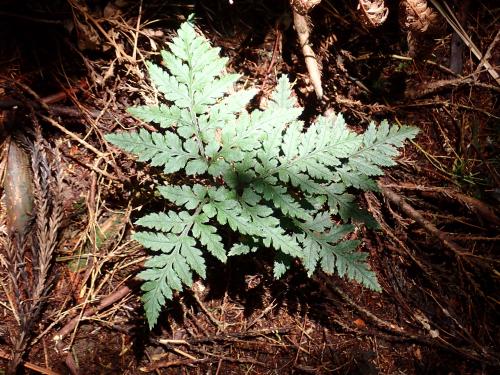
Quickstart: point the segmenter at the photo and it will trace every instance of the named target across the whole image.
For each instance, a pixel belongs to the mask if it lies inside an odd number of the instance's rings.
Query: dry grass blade
[[[492,52],[500,40],[500,29],[499,29],[496,34],[494,38],[480,62],[477,67],[475,73],[478,74],[482,68],[482,67],[488,60],[492,55]]]

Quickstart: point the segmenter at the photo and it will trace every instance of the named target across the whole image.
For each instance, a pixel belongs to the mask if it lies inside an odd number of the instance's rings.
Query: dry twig
[[[111,294],[101,300],[101,302],[97,306],[88,309],[83,312],[82,317],[89,317],[98,312],[108,307],[114,303],[120,300],[126,296],[132,291],[128,286],[123,286]],[[56,346],[59,350],[63,349],[61,343],[65,336],[71,332],[81,320],[81,316],[77,316],[71,320],[61,329],[52,337],[56,344]]]
[[[310,31],[310,22],[306,15],[301,14],[293,9],[293,17],[295,29],[297,33],[299,42],[304,56],[307,69],[309,73],[310,79],[315,91],[316,95],[320,100],[323,96],[323,92],[321,80],[321,74],[315,54],[309,43]]]

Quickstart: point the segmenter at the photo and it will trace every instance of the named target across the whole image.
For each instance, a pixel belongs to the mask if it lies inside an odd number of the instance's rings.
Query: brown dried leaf
[[[366,329],[366,325],[365,321],[360,318],[358,318],[353,321],[354,325],[355,323],[356,328],[361,329]]]
[[[98,33],[93,26],[89,23],[84,23],[74,18],[77,35],[77,43],[79,50],[84,51],[90,50],[91,51],[101,51],[103,43]]]
[[[359,0],[358,8],[361,20],[366,26],[371,27],[377,27],[384,23],[387,18],[389,13],[389,9],[385,5],[384,0]]]

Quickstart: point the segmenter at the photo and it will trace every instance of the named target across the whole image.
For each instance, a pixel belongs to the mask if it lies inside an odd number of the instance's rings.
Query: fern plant
[[[162,51],[163,64],[168,71],[153,63],[147,63],[150,78],[167,104],[141,106],[129,109],[130,113],[141,120],[158,124],[160,132],[143,130],[110,134],[105,138],[120,148],[136,155],[139,161],[163,168],[170,181],[189,181],[181,186],[171,183],[158,187],[159,194],[175,208],[164,212],[151,213],[139,219],[135,225],[148,229],[135,232],[134,239],[153,252],[141,273],[144,307],[150,327],[155,325],[162,307],[174,292],[192,284],[194,273],[204,278],[206,273],[204,254],[208,252],[224,263],[228,257],[252,252],[259,248],[273,249],[275,255],[274,276],[281,277],[293,259],[299,259],[310,276],[318,267],[327,273],[336,272],[373,290],[381,290],[375,275],[367,266],[367,254],[356,251],[361,241],[344,239],[354,228],[354,222],[361,220],[373,225],[373,219],[359,208],[349,190],[377,190],[373,177],[384,174],[381,168],[394,165],[398,147],[418,133],[415,128],[404,126],[390,126],[385,121],[378,127],[372,123],[363,135],[350,131],[341,115],[322,117],[307,127],[298,118],[302,113],[291,93],[290,83],[285,75],[281,77],[266,109],[248,112],[245,107],[256,93],[255,89],[233,90],[239,75],[223,73],[228,59],[219,57],[220,49],[211,47],[207,40],[196,32],[194,27],[189,21],[182,24],[169,46],[169,51]],[[222,238],[228,231],[237,235]]]

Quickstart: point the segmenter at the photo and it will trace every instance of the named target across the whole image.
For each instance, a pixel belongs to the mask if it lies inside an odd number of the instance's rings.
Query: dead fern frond
[[[34,272],[35,280],[34,300],[39,302],[46,297],[51,285],[50,281],[48,277],[54,251],[57,244],[57,237],[62,219],[63,213],[61,198],[62,194],[62,171],[60,159],[60,155],[57,149],[52,150],[48,144],[43,140],[39,126],[35,126],[35,140],[32,155],[32,163],[34,190],[34,204],[35,234],[33,250],[34,255],[33,259],[38,263],[38,272]],[[47,151],[51,153],[52,161],[50,161]]]
[[[415,57],[426,54],[431,49],[427,42],[433,39],[428,37],[437,33],[442,27],[438,14],[433,8],[429,7],[426,0],[404,0],[400,2],[400,11],[399,18],[402,29],[407,31],[407,38],[410,56]]]
[[[438,19],[438,13],[427,5],[427,0],[404,0],[400,2],[400,19],[401,27],[407,31],[423,33],[429,30],[435,29],[437,27]]]
[[[322,0],[290,0],[291,8],[292,6],[293,11],[301,15],[307,15],[312,9],[314,7],[319,4]]]
[[[11,165],[7,163],[7,170],[4,183],[6,194],[11,197],[5,201],[7,223],[5,236],[1,242],[3,246],[0,264],[7,277],[2,286],[8,297],[11,308],[18,324],[18,331],[11,334],[12,354],[7,373],[12,374],[16,372],[28,345],[32,334],[52,285],[53,279],[50,274],[58,239],[58,235],[63,216],[62,195],[62,171],[60,153],[43,139],[39,124],[35,121],[34,141],[28,145],[31,158],[31,164],[27,155],[25,160],[21,157],[23,150],[12,142],[10,147],[16,147],[9,157],[11,163],[24,161],[24,179],[20,179],[14,167],[20,167],[16,164]],[[27,195],[20,184],[26,184],[31,186],[32,195]]]
[[[361,20],[365,26],[375,28],[373,27],[378,27],[384,23],[388,17],[389,11],[388,7],[385,6],[384,0],[359,0],[358,9]]]

